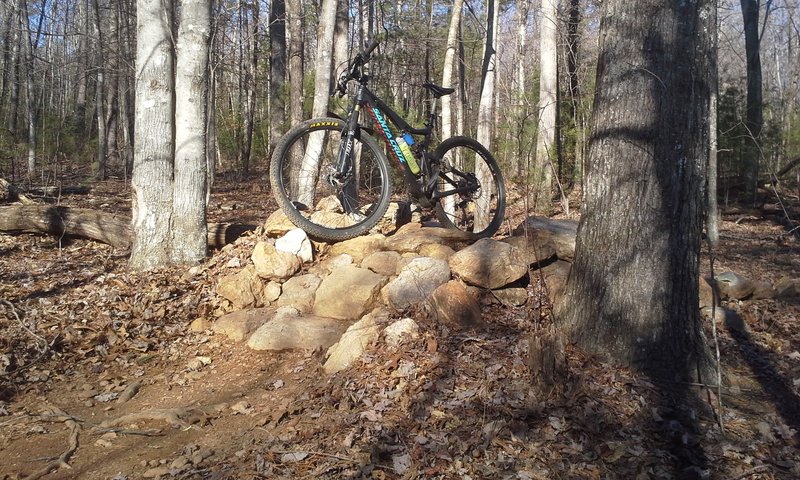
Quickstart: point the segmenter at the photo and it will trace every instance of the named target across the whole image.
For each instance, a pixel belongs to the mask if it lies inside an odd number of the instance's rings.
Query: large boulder
[[[276,308],[257,308],[259,309],[243,310],[235,312],[222,316],[211,324],[211,330],[217,334],[225,336],[234,341],[242,341],[246,339],[262,325],[272,319],[276,312]]]
[[[412,260],[402,269],[397,278],[387,284],[386,289],[386,296],[389,306],[396,309],[403,309],[411,305],[417,304],[426,300],[436,288],[450,280],[451,274],[447,261],[428,257],[419,257]]]
[[[392,251],[382,251],[380,252],[376,252],[368,256],[361,262],[361,266],[381,275],[387,276],[393,276],[397,274],[398,266],[401,256],[399,253]]]
[[[307,274],[303,275],[295,276],[285,282],[282,287],[282,293],[275,303],[279,306],[291,306],[304,313],[310,312],[313,308],[316,292],[322,281],[319,276],[312,274]]]
[[[478,327],[482,322],[482,315],[481,308],[474,295],[470,294],[465,285],[456,280],[452,280],[436,289],[431,296],[430,301],[433,308],[433,315],[439,321],[451,327],[460,328],[469,328]]]
[[[571,262],[574,258],[578,221],[565,219],[553,219],[541,217],[530,217],[514,230],[513,235],[509,241],[519,248],[525,245],[524,251],[531,263],[541,262],[555,255],[560,259]]]
[[[374,307],[380,293],[381,288],[386,284],[387,277],[375,273],[367,269],[347,265],[337,269],[323,280],[317,291],[313,311],[315,315],[345,320],[357,320]]]
[[[268,350],[275,351],[291,349],[314,350],[318,348],[327,348],[336,343],[347,327],[346,323],[335,319],[301,314],[296,310],[289,307],[281,307],[275,313],[271,320],[259,327],[250,337],[247,342],[247,346],[254,350]]]
[[[363,259],[371,254],[382,250],[386,237],[379,234],[375,234],[357,237],[337,243],[331,246],[327,254],[332,257],[344,254],[350,255],[355,263],[360,263]]]
[[[462,250],[457,252],[450,258],[449,263],[452,272],[469,284],[489,289],[496,289],[507,285],[523,277],[528,272],[528,265],[520,249],[507,243],[485,238]]]
[[[418,253],[423,246],[431,244],[444,244],[452,246],[460,246],[469,241],[468,235],[458,230],[433,227],[423,227],[417,223],[409,223],[400,228],[395,234],[387,238],[385,244],[385,249],[403,253],[411,252]]]

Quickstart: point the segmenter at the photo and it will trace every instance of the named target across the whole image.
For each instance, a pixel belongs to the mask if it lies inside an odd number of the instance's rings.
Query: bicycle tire
[[[471,239],[489,237],[496,233],[503,221],[506,207],[505,186],[500,168],[493,156],[482,144],[469,137],[458,136],[449,138],[440,144],[434,152],[434,157],[440,161],[442,170],[436,188],[442,191],[465,185],[467,181],[461,173],[475,176],[479,184],[477,188],[465,193],[456,193],[439,199],[435,207],[436,216],[444,227],[461,230]]]
[[[387,158],[374,140],[362,130],[357,133],[351,156],[356,159],[355,174],[337,179],[334,175],[339,148],[345,128],[345,121],[337,118],[315,118],[297,125],[283,136],[276,147],[270,167],[270,178],[273,194],[280,207],[291,221],[313,238],[325,241],[341,241],[364,234],[374,227],[387,211],[392,193],[392,182]],[[301,175],[301,166],[305,166],[306,175]],[[318,153],[318,162],[313,161]],[[316,168],[310,168],[316,162]]]

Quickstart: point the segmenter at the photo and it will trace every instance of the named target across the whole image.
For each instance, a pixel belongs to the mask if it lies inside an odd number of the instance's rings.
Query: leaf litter
[[[726,303],[746,320],[749,339],[722,328],[720,340],[724,370],[730,381],[722,391],[722,410],[711,396],[721,392],[694,385],[661,385],[625,369],[604,364],[572,348],[566,348],[568,370],[553,389],[541,389],[527,365],[528,340],[544,331],[548,312],[486,304],[484,314],[492,322],[482,331],[454,332],[417,311],[408,311],[420,326],[420,335],[396,348],[377,341],[349,368],[331,376],[323,375],[319,356],[312,352],[255,353],[214,335],[205,327],[228,308],[214,293],[216,279],[245,262],[257,238],[247,235],[217,252],[199,269],[167,268],[143,274],[127,270],[125,255],[105,245],[82,240],[59,241],[45,236],[0,236],[0,406],[0,479],[37,478],[131,479],[136,478],[457,478],[540,479],[563,478],[716,478],[787,479],[800,477],[796,410],[783,404],[797,398],[800,379],[800,339],[796,323],[800,313],[797,301],[753,300]],[[715,265],[763,279],[798,275],[798,244],[770,222],[740,224],[726,220]],[[253,195],[253,189],[224,184],[226,196]],[[236,204],[259,205],[255,198],[242,198]]]

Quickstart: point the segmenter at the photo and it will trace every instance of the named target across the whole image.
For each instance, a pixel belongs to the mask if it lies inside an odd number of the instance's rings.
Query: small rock
[[[795,298],[800,297],[800,279],[793,279],[785,277],[779,280],[775,285],[775,298],[782,299]]]
[[[282,210],[278,209],[269,216],[264,225],[265,232],[269,235],[274,237],[275,236],[283,235],[296,227],[288,218]]]
[[[294,275],[301,268],[301,260],[297,255],[277,250],[274,245],[264,241],[260,241],[254,248],[251,258],[258,276],[265,279],[282,281],[287,279]]]
[[[755,285],[753,281],[748,278],[738,275],[733,272],[723,272],[715,276],[716,283],[722,296],[728,298],[740,300],[744,299],[752,295],[755,289]]]
[[[95,401],[102,403],[108,402],[114,400],[116,400],[119,396],[119,394],[114,392],[106,392],[108,393],[104,393],[94,396],[96,397],[93,397]]]
[[[378,338],[380,330],[378,323],[379,318],[384,320],[388,317],[388,313],[380,310],[377,310],[365,316],[346,330],[337,343],[332,346],[328,349],[328,358],[324,365],[324,370],[328,373],[334,373],[346,368],[363,353],[368,345]]]
[[[528,301],[528,293],[526,288],[511,287],[513,288],[505,288],[492,291],[493,295],[499,300],[501,304],[511,307],[517,307],[522,306]]]
[[[386,240],[385,236],[378,234],[370,235],[361,236],[335,244],[329,249],[329,255],[333,256],[337,256],[342,254],[346,254],[350,255],[355,263],[359,263],[368,256],[376,252],[381,251]]]
[[[412,339],[418,338],[419,334],[419,326],[412,318],[404,318],[387,326],[383,331],[384,339],[390,347],[396,347],[403,343],[407,339],[411,338]]]
[[[319,276],[312,274],[294,276],[283,283],[281,296],[277,300],[276,305],[281,306],[293,306],[299,311],[305,313],[310,312],[313,306],[316,293],[322,280]]]
[[[201,447],[192,455],[191,460],[194,465],[197,465],[201,463],[206,459],[212,456],[214,452],[211,448]]]
[[[313,261],[313,251],[311,243],[307,235],[302,229],[294,228],[280,238],[276,240],[275,245],[276,250],[293,254],[299,257],[305,263]]]
[[[398,267],[398,263],[401,257],[399,253],[392,251],[382,251],[380,252],[376,252],[366,257],[361,263],[361,267],[368,269],[380,275],[388,276],[387,277],[396,275]]]
[[[169,468],[172,470],[182,470],[189,466],[191,462],[189,458],[185,456],[179,456],[172,461]]]
[[[169,475],[170,471],[169,467],[165,466],[159,466],[157,467],[151,468],[146,471],[142,474],[143,478],[158,478],[167,475]]]
[[[217,294],[231,302],[236,309],[240,309],[251,306],[259,306],[259,300],[263,297],[264,291],[264,287],[261,278],[258,277],[255,266],[249,266],[233,274],[222,277],[217,284],[216,290]]]
[[[142,385],[142,380],[136,380],[128,385],[123,391],[117,399],[117,403],[121,404],[126,402],[130,400],[137,394],[140,389]]]
[[[190,325],[190,331],[197,333],[203,332],[211,328],[211,321],[205,317],[201,317],[192,321]]]
[[[241,261],[239,257],[233,257],[226,263],[226,267],[229,268],[237,268],[241,267]]]
[[[246,400],[241,400],[230,407],[232,411],[237,414],[248,415],[253,414],[254,410],[253,406],[249,404]]]

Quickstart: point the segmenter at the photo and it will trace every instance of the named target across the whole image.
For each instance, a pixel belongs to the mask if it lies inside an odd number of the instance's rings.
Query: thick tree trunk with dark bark
[[[712,31],[703,28],[703,16],[716,12],[712,1],[682,2],[608,0],[603,6],[596,96],[588,163],[585,207],[578,232],[576,257],[557,316],[564,326],[571,327],[576,342],[584,348],[657,377],[687,382],[698,370],[707,375],[713,372],[701,328],[698,306],[699,257],[704,205],[704,177],[709,148],[708,133],[709,77],[714,60],[710,48]]]

